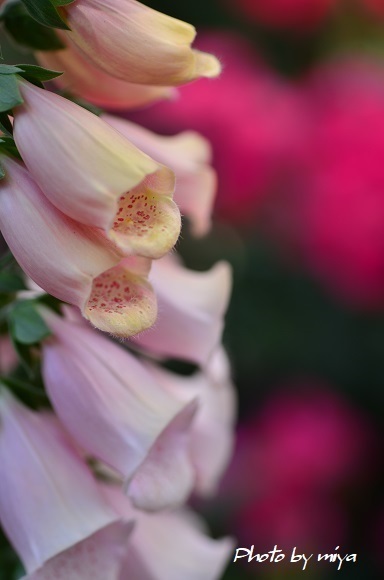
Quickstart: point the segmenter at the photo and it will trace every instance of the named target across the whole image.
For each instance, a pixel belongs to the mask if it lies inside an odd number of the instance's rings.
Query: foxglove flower
[[[66,44],[65,50],[37,52],[36,57],[41,65],[51,70],[64,71],[63,75],[55,79],[55,83],[60,89],[64,89],[98,106],[117,110],[121,109],[125,110],[142,107],[160,99],[168,99],[173,97],[175,90],[169,87],[151,86],[133,84],[109,75],[104,71],[92,64],[62,32],[59,39]]]
[[[219,262],[207,272],[195,272],[184,267],[175,256],[167,256],[152,264],[150,279],[157,296],[159,313],[155,325],[147,331],[134,338],[134,342],[141,348],[148,350],[152,353],[163,357],[180,358],[202,365],[206,364],[211,354],[220,342],[224,323],[224,315],[228,304],[231,287],[231,272],[229,264],[225,262]]]
[[[106,528],[117,523],[119,519],[105,501],[91,473],[52,414],[48,413],[35,413],[26,408],[13,397],[3,386],[0,395],[0,459],[2,470],[0,481],[0,519],[6,533],[22,560],[28,573],[33,573],[45,564],[48,560]]]
[[[132,527],[130,523],[116,522],[96,533],[92,536],[76,544],[47,561],[42,567],[35,572],[26,576],[21,580],[119,580],[123,580],[120,575],[123,564],[126,559],[127,543]],[[56,522],[59,527],[61,522]]]
[[[191,429],[190,444],[191,459],[196,471],[195,492],[205,496],[211,495],[216,489],[219,481],[231,457],[234,444],[234,425],[236,413],[236,392],[230,376],[230,369],[227,357],[223,349],[219,348],[215,352],[204,371],[200,371],[189,377],[177,375],[153,364],[147,364],[148,369],[163,389],[185,403],[196,398],[199,400],[199,407]]]
[[[0,210],[0,229],[12,252],[25,272],[43,289],[59,299],[79,307],[86,318],[98,328],[119,336],[128,336],[152,325],[157,313],[156,300],[151,287],[146,278],[149,267],[146,260],[134,258],[123,259],[113,248],[109,247],[101,233],[95,229],[84,226],[70,219],[52,205],[37,186],[23,165],[4,155],[2,161],[7,176],[1,181]]]
[[[174,187],[174,174],[167,168],[157,163],[133,146],[120,134],[95,115],[68,100],[21,80],[19,87],[25,103],[15,109],[14,124],[14,138],[21,155],[31,174],[44,193],[55,206],[71,218],[81,223],[103,229],[109,238],[128,255],[135,253],[146,257],[157,258],[169,251],[176,241],[180,230],[180,213],[172,198]]]
[[[216,173],[210,165],[212,154],[209,142],[196,132],[187,131],[171,137],[158,135],[138,125],[118,117],[104,114],[101,118],[120,132],[137,147],[157,161],[169,167],[176,173],[176,186],[174,198],[180,209],[191,221],[193,233],[198,236],[204,235],[209,231],[211,224],[211,216],[217,184]]]
[[[186,499],[193,488],[195,474],[189,458],[188,441],[188,431],[196,409],[196,400],[181,401],[163,390],[135,357],[92,329],[64,319],[45,309],[41,313],[55,337],[46,341],[43,347],[43,374],[46,387],[53,405],[62,422],[74,438],[84,449],[116,470],[124,477],[127,493],[138,507],[153,510],[180,503]]]
[[[77,0],[63,9],[71,31],[67,35],[86,55],[90,60],[109,74],[133,83],[168,86],[179,85],[200,77],[214,77],[220,73],[220,64],[214,56],[190,48],[197,32],[191,25],[156,11],[134,0]]]
[[[213,540],[206,535],[202,521],[193,513],[186,508],[153,514],[144,513],[133,508],[128,498],[123,495],[117,486],[103,484],[101,488],[107,500],[119,516],[126,519],[134,518],[137,524],[131,536],[120,579],[145,580],[210,580],[218,580],[221,576],[233,549],[233,542],[231,538],[225,538],[218,540]]]

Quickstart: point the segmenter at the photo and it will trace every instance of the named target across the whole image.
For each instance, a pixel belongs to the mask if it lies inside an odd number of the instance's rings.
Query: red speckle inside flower
[[[119,206],[112,229],[117,233],[126,236],[142,238],[153,233],[150,231],[157,227],[166,228],[166,223],[167,217],[164,211],[160,207],[159,196],[145,188],[141,187],[132,190],[121,196],[119,200]]]
[[[96,309],[104,311],[106,313],[111,313],[124,314],[129,307],[130,311],[134,303],[139,303],[143,297],[139,286],[133,280],[132,274],[119,266],[116,266],[98,276],[93,283],[91,296],[88,302],[88,310],[91,311]]]

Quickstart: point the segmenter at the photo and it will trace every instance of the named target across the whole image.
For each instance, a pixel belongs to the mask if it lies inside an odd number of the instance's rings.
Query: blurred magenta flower
[[[233,223],[242,222],[254,223],[256,213],[265,196],[279,185],[290,165],[291,153],[297,149],[297,139],[302,140],[302,131],[297,129],[301,119],[301,104],[297,92],[265,66],[255,54],[252,47],[242,38],[224,33],[212,33],[199,37],[199,46],[206,50],[212,50],[219,56],[225,68],[225,73],[214,82],[204,79],[180,89],[180,99],[156,104],[144,114],[138,113],[133,117],[144,125],[168,134],[183,130],[194,129],[209,139],[213,148],[213,162],[218,174],[219,185],[217,199],[217,210],[220,215]]]
[[[232,2],[235,6],[243,11],[247,17],[269,27],[298,29],[306,31],[309,27],[310,30],[324,20],[338,0],[235,0],[225,0],[228,2]]]
[[[372,436],[371,431],[362,416],[348,405],[346,401],[323,385],[309,382],[299,382],[290,386],[289,390],[279,392],[268,400],[256,418],[251,418],[239,428],[238,453],[235,462],[240,472],[248,475],[250,481],[244,484],[252,492],[254,486],[261,492],[285,489],[306,491],[311,490],[331,490],[338,486],[343,485],[359,473],[363,466],[369,465]]]
[[[257,415],[249,417],[239,428],[237,450],[222,489],[223,496],[230,500],[236,508],[232,516],[233,529],[246,545],[254,542],[258,549],[269,550],[277,543],[289,550],[296,545],[305,550],[331,550],[348,539],[348,522],[346,509],[339,499],[341,490],[357,488],[374,473],[376,441],[372,429],[365,419],[340,396],[321,383],[298,382],[287,386],[283,391],[279,391],[268,399]]]
[[[292,235],[297,238],[304,259],[309,268],[327,287],[352,304],[372,308],[384,305],[384,166],[382,161],[384,153],[384,69],[375,61],[350,59],[333,63],[316,71],[306,85],[305,89],[312,122],[311,135],[302,160],[301,172],[297,177],[297,196],[287,200],[287,211],[296,225],[296,230]]]
[[[248,503],[236,514],[233,522],[234,530],[239,539],[238,545],[247,546],[251,543],[255,544],[255,552],[264,553],[272,548],[276,544],[290,557],[293,547],[297,545],[297,553],[311,554],[324,550],[331,553],[337,545],[342,545],[348,537],[348,522],[345,511],[338,501],[326,494],[320,493],[293,493],[287,490],[283,490],[277,493],[271,493]]]

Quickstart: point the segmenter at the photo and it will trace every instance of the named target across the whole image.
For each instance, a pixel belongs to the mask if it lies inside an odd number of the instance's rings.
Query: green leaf
[[[13,2],[4,6],[2,17],[5,27],[8,32],[18,44],[37,50],[58,50],[64,48],[64,44],[62,43],[53,29],[43,25],[34,20],[22,2]]]
[[[47,337],[51,332],[36,309],[36,302],[32,300],[27,300],[25,301],[14,303],[8,315],[10,329],[13,339],[20,344],[28,345],[36,343]]]
[[[74,2],[74,0],[51,0],[52,4],[59,7],[60,6],[65,6],[70,4]]]
[[[23,100],[20,93],[17,80],[15,74],[0,74],[0,113],[8,111],[19,105],[23,103]]]
[[[30,396],[36,397],[43,400],[44,402],[48,400],[46,393],[38,387],[28,381],[13,377],[1,377],[1,383],[5,385],[12,391],[17,393],[26,394]]]
[[[57,10],[57,8],[51,0],[22,0],[31,16],[38,22],[48,27],[70,30],[67,24],[66,24]]]
[[[7,114],[3,112],[4,113],[0,113],[0,130],[7,136],[12,138],[13,130],[12,124]]]
[[[21,343],[16,340],[12,334],[11,335],[12,343],[21,363],[23,368],[29,377],[32,378],[34,377],[36,368],[36,362],[32,354],[32,349],[31,351],[30,345],[26,345]]]
[[[10,155],[19,159],[21,159],[21,157],[19,153],[15,143],[12,137],[9,137],[3,136],[1,137],[0,138],[0,152],[2,152],[8,155]]]
[[[63,71],[56,71],[48,69],[42,67],[37,65],[24,64],[17,65],[21,71],[18,75],[31,82],[37,81],[44,82],[51,80],[63,74]]]
[[[17,274],[10,272],[2,271],[4,272],[0,272],[0,293],[13,293],[22,290],[26,289],[25,283],[21,277]]]
[[[21,69],[17,68],[19,67],[15,65],[11,65],[1,64],[0,67],[0,74],[3,75],[12,75],[21,72]]]
[[[101,116],[104,113],[103,109],[100,108],[95,105],[94,105],[83,99],[72,94],[71,92],[67,91],[60,91],[60,95],[76,104],[94,114],[97,116]]]

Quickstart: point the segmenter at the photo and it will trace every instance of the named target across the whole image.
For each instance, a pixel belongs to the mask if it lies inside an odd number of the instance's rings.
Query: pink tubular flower
[[[174,136],[166,136],[158,135],[138,125],[123,119],[109,115],[103,115],[103,120],[120,132],[137,147],[157,161],[169,167],[175,172],[176,178],[175,200],[181,210],[191,220],[193,233],[198,236],[202,236],[209,231],[211,224],[211,216],[217,185],[216,173],[210,165],[212,154],[209,142],[196,132],[186,131]]]
[[[206,369],[188,377],[182,377],[154,365],[148,365],[147,367],[161,386],[168,392],[185,403],[196,398],[199,400],[199,407],[191,429],[190,443],[191,459],[195,467],[197,476],[195,486],[195,492],[208,497],[216,490],[219,480],[228,464],[233,450],[234,438],[234,426],[236,411],[236,395],[234,387],[231,381],[229,364],[224,349],[218,349],[211,358]]]
[[[123,522],[117,522],[99,531],[92,536],[59,554],[46,562],[42,568],[33,573],[26,576],[22,580],[125,580],[120,577],[121,568],[126,559],[127,541],[131,531],[131,525]],[[62,526],[61,522],[57,522],[57,526]]]
[[[95,115],[66,99],[22,81],[19,86],[25,103],[15,109],[14,128],[14,138],[23,159],[33,177],[44,193],[54,205],[67,215],[81,223],[103,229],[109,238],[128,255],[135,253],[146,257],[157,258],[168,252],[176,242],[180,229],[180,213],[172,198],[174,187],[174,174],[167,168],[155,162],[132,145],[120,134]]]
[[[28,573],[33,573],[55,556],[119,521],[102,496],[92,475],[53,416],[48,413],[34,413],[23,406],[2,386],[0,397],[0,460],[2,468],[0,483],[0,518],[5,531],[22,560]]]
[[[217,76],[220,71],[220,64],[214,56],[190,49],[196,33],[191,25],[158,12],[134,0],[77,0],[63,9],[71,29],[68,35],[71,39],[86,55],[90,60],[109,74],[133,83],[152,85],[172,86],[182,84],[202,76],[210,77]]]
[[[189,459],[187,446],[191,421],[196,410],[196,401],[181,402],[163,390],[138,360],[127,351],[91,329],[62,318],[47,310],[42,310],[42,315],[55,336],[45,342],[43,348],[43,374],[46,387],[55,410],[63,423],[74,438],[84,449],[116,470],[125,478],[125,487],[134,504],[144,509],[155,510],[184,501],[192,491],[195,475]]]
[[[62,33],[59,39],[67,44],[63,50],[38,52],[36,56],[41,65],[51,70],[64,71],[64,74],[56,79],[55,83],[60,89],[64,89],[98,106],[117,110],[122,109],[126,110],[145,106],[157,100],[171,98],[175,90],[171,88],[141,85],[126,82],[109,75],[104,71],[95,66],[83,56],[82,52],[76,49],[75,45]]]
[[[123,258],[112,248],[108,247],[104,238],[97,230],[78,224],[63,214],[52,205],[35,184],[25,167],[8,157],[2,157],[2,163],[6,171],[6,177],[1,181],[0,210],[0,228],[12,252],[25,272],[44,290],[62,300],[79,307],[86,318],[98,328],[119,336],[128,336],[151,326],[157,317],[156,300],[151,287],[147,281],[148,267],[146,259]]]
[[[119,516],[125,518],[135,518],[136,524],[134,531],[131,536],[120,579],[149,580],[216,580],[220,578],[233,550],[233,542],[231,538],[224,538],[220,540],[213,540],[206,536],[201,520],[193,513],[185,508],[174,511],[166,511],[155,514],[144,513],[133,508],[129,501],[116,486],[104,485],[101,488],[107,500]]]
[[[224,315],[228,304],[231,287],[231,272],[229,264],[225,262],[219,262],[210,270],[206,272],[196,272],[183,267],[175,256],[167,256],[153,263],[150,275],[151,282],[155,290],[158,301],[159,314],[155,325],[147,331],[142,333],[133,340],[138,346],[163,357],[180,358],[203,365],[208,361],[209,357],[220,342],[224,323]]]

